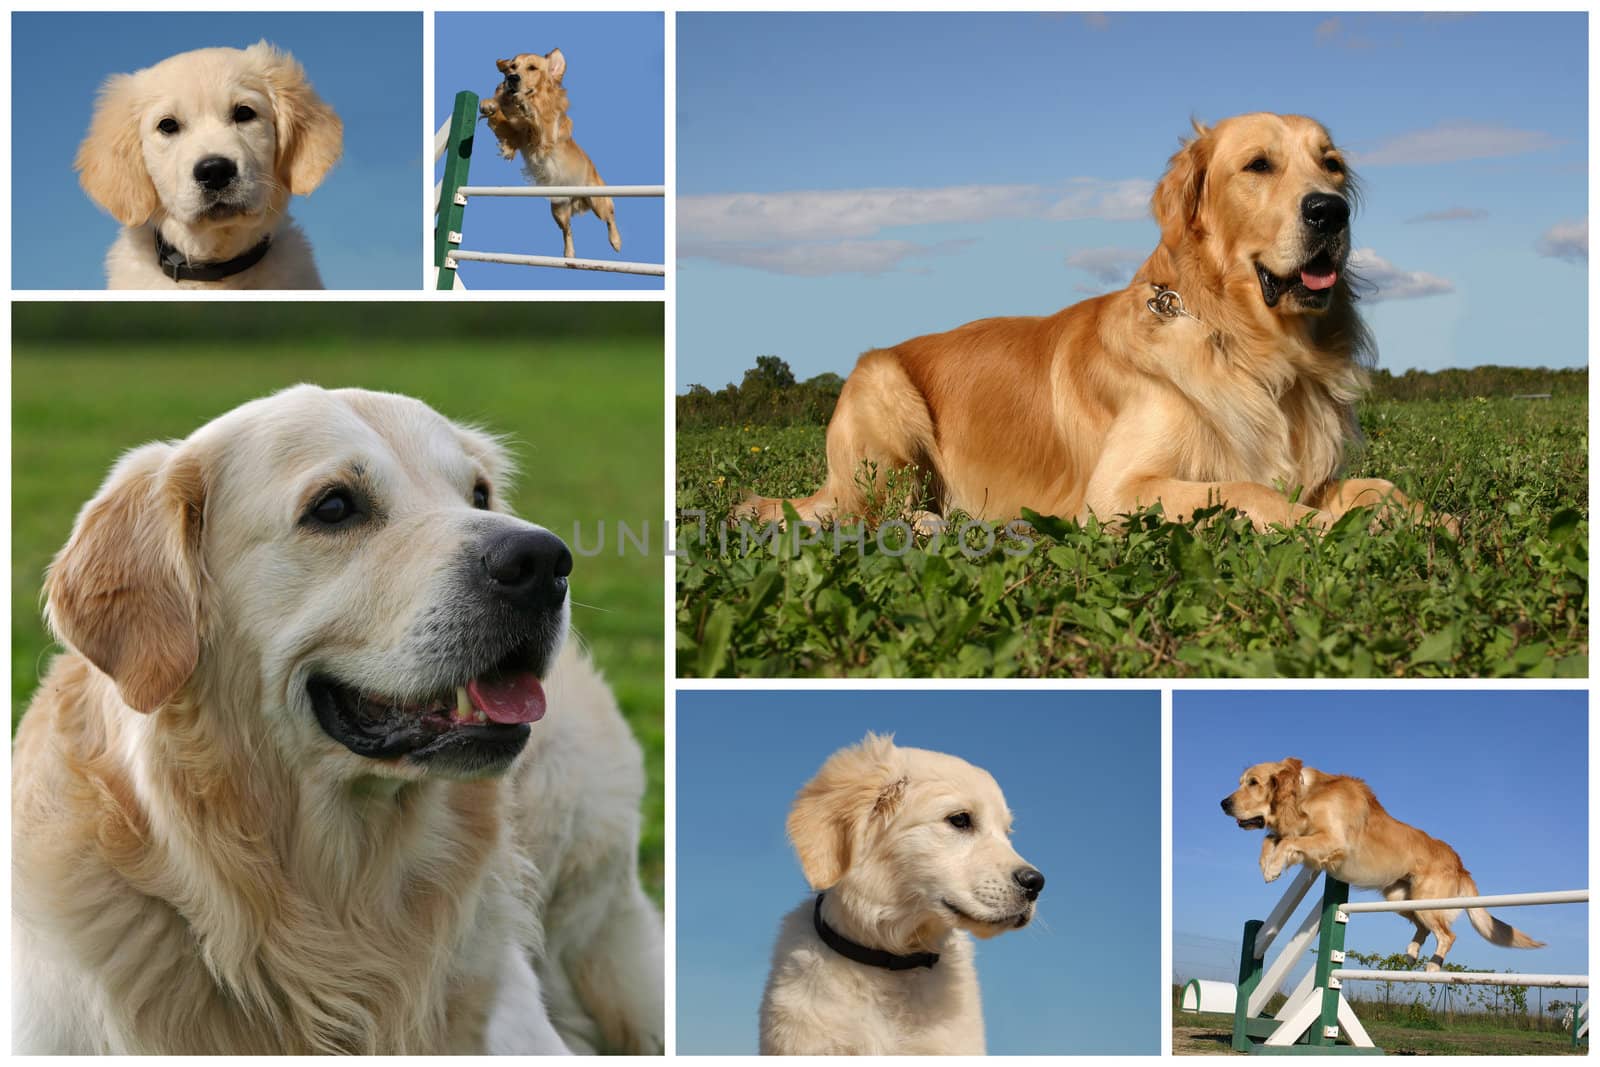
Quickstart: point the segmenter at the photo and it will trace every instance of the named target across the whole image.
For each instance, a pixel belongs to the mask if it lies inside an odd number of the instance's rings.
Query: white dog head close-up
[[[390,394],[300,386],[236,408],[179,442],[149,444],[126,454],[83,512],[47,578],[48,611],[55,632],[109,676],[127,705],[145,713],[181,700],[239,721],[204,723],[204,730],[232,732],[235,750],[273,755],[310,780],[465,778],[502,773],[521,750],[545,708],[541,684],[568,633],[570,552],[555,534],[506,513],[509,462],[494,437],[449,421],[418,400]]]
[[[265,251],[262,259],[237,267],[246,255],[270,245],[292,195],[307,195],[317,188],[342,153],[343,127],[335,111],[316,94],[299,62],[263,40],[245,49],[207,48],[178,54],[136,73],[112,75],[103,85],[90,127],[75,160],[82,186],[89,196],[126,228],[154,227],[152,239],[131,250],[156,264],[155,238],[200,270],[227,262],[238,268],[236,273],[198,279],[214,284],[255,269],[258,273],[234,283],[257,287],[318,287],[296,283],[284,268],[315,269],[298,249]],[[137,275],[119,274],[115,257],[107,262],[113,288],[122,280],[140,288]]]

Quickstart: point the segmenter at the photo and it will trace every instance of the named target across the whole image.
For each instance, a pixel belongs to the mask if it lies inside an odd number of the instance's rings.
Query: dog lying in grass
[[[481,102],[480,111],[497,139],[502,156],[510,161],[521,151],[526,175],[532,185],[600,186],[605,184],[589,156],[572,138],[572,123],[567,114],[568,95],[562,84],[567,62],[559,47],[546,54],[524,53],[495,63],[505,77],[492,97]],[[551,212],[563,235],[565,258],[574,258],[571,217],[591,211],[607,225],[610,247],[619,252],[622,246],[611,197],[550,198]]]

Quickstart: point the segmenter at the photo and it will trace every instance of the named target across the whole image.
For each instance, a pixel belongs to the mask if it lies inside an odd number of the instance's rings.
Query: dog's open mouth
[[[1264,816],[1255,816],[1248,818],[1240,818],[1236,819],[1236,823],[1240,828],[1248,830],[1261,829],[1265,828],[1265,821]]]
[[[374,759],[405,758],[421,764],[447,755],[451,764],[480,772],[511,761],[529,739],[531,725],[543,717],[546,706],[541,678],[523,664],[527,657],[512,655],[492,670],[419,700],[364,691],[323,674],[314,674],[306,686],[319,723],[327,734],[358,755]]]
[[[1296,304],[1307,309],[1322,310],[1330,305],[1334,288],[1339,278],[1339,266],[1327,249],[1323,249],[1306,261],[1295,275],[1286,277],[1277,275],[1258,262],[1256,268],[1264,302],[1269,307],[1275,307],[1283,296],[1290,295]]]

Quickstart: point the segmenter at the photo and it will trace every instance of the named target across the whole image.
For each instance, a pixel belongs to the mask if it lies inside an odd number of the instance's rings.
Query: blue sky
[[[759,354],[780,354],[801,376],[848,371],[860,352],[990,315],[1043,314],[1123,284],[1158,236],[1147,211],[1148,192],[1194,116],[1208,121],[1255,109],[1305,113],[1322,120],[1354,158],[1368,195],[1353,232],[1379,294],[1364,304],[1379,341],[1380,365],[1395,370],[1484,364],[1583,365],[1587,354],[1587,15],[1183,14],[1139,14],[681,14],[678,18],[678,388],[736,382]]]
[[[1159,1049],[1160,775],[1159,695],[1153,693],[1027,692],[829,692],[679,692],[677,703],[677,1047],[681,1053],[755,1053],[758,1009],[779,920],[810,894],[784,833],[791,798],[832,753],[871,732],[895,733],[897,743],[956,754],[995,775],[1015,816],[1014,846],[1048,878],[1035,921],[1029,927],[978,944],[977,957],[990,1053],[1155,1052]]]
[[[1364,778],[1391,815],[1445,841],[1457,850],[1483,895],[1582,888],[1589,884],[1586,693],[1545,691],[1176,692],[1173,713],[1174,966],[1177,976],[1234,979],[1243,921],[1266,916],[1288,885],[1290,873],[1268,886],[1257,868],[1262,832],[1241,830],[1218,807],[1248,765],[1294,756],[1318,770]],[[1454,927],[1458,939],[1448,959],[1469,967],[1575,974],[1588,973],[1587,905],[1507,908],[1498,916],[1548,944],[1538,951],[1495,948],[1476,934],[1464,914]],[[1396,915],[1370,914],[1351,920],[1347,946],[1361,952],[1403,952],[1412,928]],[[1352,889],[1352,899],[1378,899],[1376,892]]]
[[[120,226],[81,190],[71,164],[88,126],[99,87],[109,75],[146,68],[173,54],[204,47],[246,47],[262,38],[291,53],[303,64],[316,91],[337,110],[344,124],[344,156],[310,197],[294,197],[289,210],[309,236],[324,283],[330,289],[419,289],[422,240],[417,231],[422,178],[422,16],[417,13],[92,13],[19,13],[12,15],[13,77],[13,284],[20,289],[103,289],[103,259]]]
[[[563,83],[569,94],[574,139],[594,162],[603,180],[611,184],[664,184],[664,25],[660,12],[500,14],[438,14],[436,24],[436,70],[433,130],[450,117],[456,92],[465,89],[489,97],[502,79],[494,61],[524,52],[546,53],[559,46],[569,65]],[[508,198],[473,200],[466,210],[463,247],[484,251],[561,256],[563,243],[546,201]],[[576,257],[646,263],[664,263],[664,201],[656,198],[627,198],[614,201],[623,251],[612,252],[604,225],[591,213],[572,220]],[[466,262],[459,272],[468,289],[662,289],[661,277]],[[504,161],[486,125],[480,121],[470,174],[472,185],[526,185],[521,158]],[[435,181],[442,174],[442,161],[433,168]]]

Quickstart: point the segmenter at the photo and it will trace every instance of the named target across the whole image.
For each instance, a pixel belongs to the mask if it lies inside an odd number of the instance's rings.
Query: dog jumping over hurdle
[[[1329,774],[1305,766],[1296,758],[1253,765],[1240,776],[1239,787],[1220,802],[1222,810],[1246,830],[1267,829],[1259,860],[1264,880],[1272,883],[1289,866],[1304,864],[1354,886],[1379,890],[1388,901],[1419,900],[1479,896],[1476,884],[1453,847],[1389,815],[1364,781],[1353,777]],[[1425,969],[1438,972],[1455,939],[1450,927],[1462,909],[1397,912],[1416,927],[1406,954],[1416,960],[1429,932],[1436,937],[1436,950]],[[1472,927],[1494,946],[1536,949],[1544,944],[1494,917],[1485,908],[1467,908]]]
[[[480,112],[497,139],[502,156],[509,161],[522,152],[524,171],[531,185],[601,186],[605,184],[589,156],[572,138],[572,123],[568,115],[568,95],[562,84],[567,62],[559,47],[546,54],[524,53],[495,62],[504,77],[493,96],[480,102]],[[621,241],[611,197],[550,198],[550,210],[564,238],[564,257],[574,258],[571,218],[590,211],[607,224],[610,246],[620,253]]]

